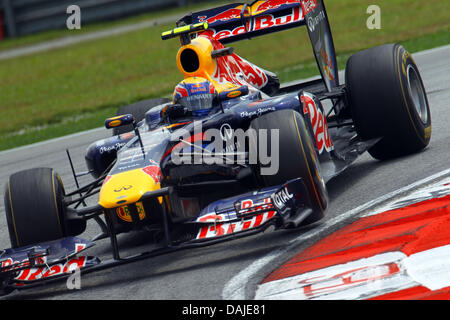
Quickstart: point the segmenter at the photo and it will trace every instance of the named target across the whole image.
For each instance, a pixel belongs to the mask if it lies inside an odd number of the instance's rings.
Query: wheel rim
[[[425,91],[418,75],[416,71],[412,65],[408,65],[407,72],[408,83],[408,87],[409,93],[411,97],[415,108],[418,114],[421,121],[425,124],[428,122],[428,112],[427,103],[425,95]]]

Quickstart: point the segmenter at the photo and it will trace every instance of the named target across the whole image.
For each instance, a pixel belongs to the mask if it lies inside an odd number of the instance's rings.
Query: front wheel
[[[267,138],[268,154],[270,154],[272,159],[278,159],[278,170],[275,174],[267,175],[261,175],[261,168],[264,165],[259,164],[256,170],[259,179],[265,187],[283,184],[290,180],[297,178],[302,178],[308,191],[310,203],[313,211],[300,225],[306,225],[317,221],[323,218],[328,204],[328,195],[318,158],[314,148],[312,137],[307,128],[304,117],[294,110],[282,110],[266,114],[253,120],[250,127],[255,130],[257,137],[260,130],[267,130]],[[278,130],[279,141],[275,141],[275,144],[271,142],[272,136],[270,133],[273,129]],[[278,155],[274,154],[277,150],[271,150],[271,146],[278,145]]]
[[[71,235],[76,235],[82,233],[86,227],[86,221],[82,219],[68,219],[66,215],[66,208],[63,202],[64,192],[64,188],[61,180],[59,176],[53,169],[47,168],[36,168],[22,171],[21,171],[10,176],[4,196],[6,218],[8,227],[11,244],[13,248],[21,247],[58,239]]]
[[[368,151],[374,158],[382,160],[414,153],[424,149],[429,143],[431,136],[431,115],[428,100],[418,68],[409,52],[402,46],[398,44],[389,44],[362,51],[351,56],[347,63],[346,72],[346,80],[350,109],[357,133],[364,139],[369,139],[381,137],[380,141]]]

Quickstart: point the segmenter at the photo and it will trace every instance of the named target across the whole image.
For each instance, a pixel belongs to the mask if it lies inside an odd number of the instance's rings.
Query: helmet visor
[[[213,106],[213,102],[215,95],[210,93],[206,93],[204,94],[197,94],[182,98],[179,101],[180,104],[187,108],[191,111],[204,110],[211,109]]]

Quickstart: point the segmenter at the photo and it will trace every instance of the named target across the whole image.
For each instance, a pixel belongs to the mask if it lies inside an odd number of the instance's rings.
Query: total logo
[[[272,196],[272,201],[275,206],[279,211],[284,212],[286,209],[286,205],[294,196],[294,195],[290,193],[288,189],[285,186],[284,188],[277,192]]]

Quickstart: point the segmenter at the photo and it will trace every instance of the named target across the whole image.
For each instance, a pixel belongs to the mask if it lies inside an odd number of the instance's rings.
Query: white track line
[[[332,219],[312,230],[291,240],[289,245],[285,248],[276,250],[261,258],[255,261],[232,278],[227,282],[222,292],[222,298],[225,300],[242,300],[247,299],[245,291],[248,281],[261,270],[267,266],[270,263],[284,254],[298,246],[302,242],[318,235],[318,234],[326,231],[333,226],[347,219],[360,214],[369,209],[374,209],[374,207],[380,205],[388,200],[429,183],[450,174],[450,169],[446,169],[431,176],[423,179],[397,190],[377,198]]]

